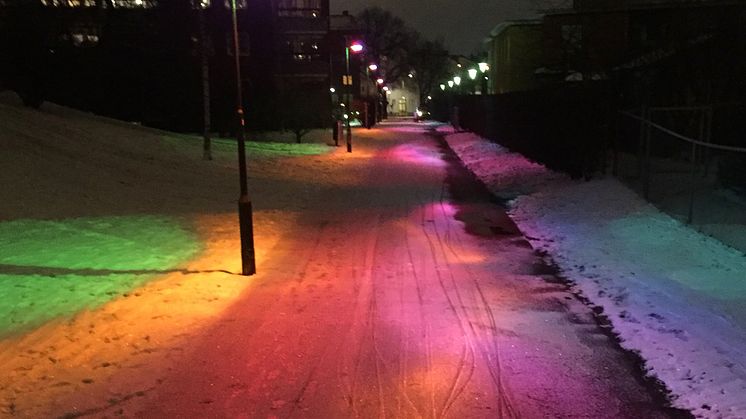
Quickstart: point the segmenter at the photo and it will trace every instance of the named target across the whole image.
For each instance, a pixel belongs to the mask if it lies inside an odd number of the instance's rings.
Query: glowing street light
[[[483,73],[487,72],[490,68],[488,64],[484,62],[479,62],[481,63],[478,63],[479,70]]]
[[[348,44],[345,49],[346,69],[346,77],[351,81],[347,86],[347,93],[346,98],[348,102],[346,108],[351,109],[349,101],[352,94],[352,77],[350,74],[350,50],[354,53],[358,53],[362,52],[364,48],[362,44],[358,40]],[[345,117],[347,131],[346,136],[347,152],[352,153],[352,138],[350,121],[349,117]]]
[[[352,52],[357,53],[361,52],[364,48],[362,44],[356,41],[354,41],[349,47]]]
[[[329,90],[331,93],[335,93],[336,91],[337,90],[333,87],[332,86]]]
[[[446,85],[444,84],[440,84],[439,86],[442,91],[444,91],[446,87]]]
[[[375,64],[370,64],[368,67],[369,70],[372,71],[376,71],[378,68],[379,67]]]
[[[376,81],[376,83],[379,85],[383,85],[385,81],[383,80],[385,79],[379,78]]]
[[[453,81],[456,86],[459,86],[461,84],[461,80],[462,80],[460,76],[454,76]]]
[[[468,75],[471,80],[475,80],[477,76],[477,69],[473,69],[473,68],[468,70]]]
[[[454,86],[454,82],[453,80],[449,80],[447,83],[449,88],[452,88]]]

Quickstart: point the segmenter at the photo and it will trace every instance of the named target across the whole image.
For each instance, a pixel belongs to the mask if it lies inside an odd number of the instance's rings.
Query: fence
[[[468,95],[456,96],[450,100],[450,105],[458,110],[457,118],[461,127],[507,147],[547,166],[552,169],[565,172],[574,177],[588,176],[605,168],[605,151],[610,148],[611,128],[614,117],[613,96],[607,85],[595,84],[580,86],[556,86],[534,91],[517,92],[498,95]]]
[[[612,172],[638,189],[645,198],[663,210],[741,250],[746,252],[746,160],[746,149],[743,145],[743,132],[733,128],[744,121],[734,116],[744,114],[743,109],[733,104],[680,107],[644,107],[636,112],[620,111],[614,145]]]

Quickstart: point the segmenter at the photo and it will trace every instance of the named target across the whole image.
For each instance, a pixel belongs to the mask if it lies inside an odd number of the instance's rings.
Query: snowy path
[[[295,216],[271,220],[286,224],[270,249],[264,249],[257,276],[245,280],[250,284],[217,316],[190,333],[178,348],[154,348],[162,354],[133,363],[93,382],[68,385],[69,391],[54,390],[54,400],[38,400],[33,409],[19,414],[151,417],[339,417],[568,418],[671,417],[676,413],[661,407],[659,398],[641,381],[633,361],[597,326],[589,310],[556,281],[501,209],[490,203],[487,195],[450,161],[435,139],[413,124],[389,124],[380,129],[357,133],[352,155],[339,150],[325,156],[308,158],[286,179],[255,179],[255,205],[261,210],[298,205]],[[109,316],[131,316],[126,323],[148,322],[149,311],[110,312]],[[107,316],[92,316],[91,330]],[[17,400],[18,406],[31,405],[28,400]],[[168,334],[180,334],[175,324]],[[261,191],[274,190],[263,199]],[[33,391],[20,397],[34,398]],[[266,222],[260,217],[258,229]]]

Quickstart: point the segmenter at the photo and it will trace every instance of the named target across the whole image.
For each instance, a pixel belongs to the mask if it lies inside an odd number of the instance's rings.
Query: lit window
[[[321,58],[319,43],[319,40],[313,38],[301,36],[293,37],[286,40],[286,44],[293,61],[310,61],[317,60]]]
[[[41,0],[41,4],[48,7],[92,7],[96,6],[95,0]]]
[[[236,8],[239,9],[246,9],[247,7],[247,0],[235,0],[236,2]],[[224,6],[228,9],[232,9],[232,0],[225,0],[224,2]]]
[[[112,5],[116,8],[127,8],[131,9],[144,8],[150,8],[154,7],[157,0],[112,0]]]
[[[59,35],[59,40],[75,47],[89,47],[97,45],[99,41],[99,29],[94,25],[79,24],[70,27],[67,31]]]
[[[279,17],[294,17],[313,18],[317,18],[321,16],[321,0],[281,0],[278,2],[277,11]]]

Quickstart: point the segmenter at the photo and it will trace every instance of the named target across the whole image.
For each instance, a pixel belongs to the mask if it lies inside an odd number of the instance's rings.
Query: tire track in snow
[[[359,275],[355,268],[351,266],[350,276],[354,282],[355,294],[353,300],[353,310],[352,321],[340,347],[344,350],[343,361],[337,365],[337,380],[347,389],[345,398],[355,418],[362,417],[356,404],[357,396],[358,376],[362,368],[364,357],[363,353],[365,348],[364,341],[364,328],[360,320],[364,317],[369,324],[370,301],[373,293],[372,286],[373,256],[378,239],[380,221],[380,217],[376,217],[371,223],[373,227],[366,231],[371,232],[365,239],[362,275]],[[350,356],[354,348],[358,348],[354,358]],[[337,277],[346,277],[338,274]],[[358,245],[353,248],[358,249]]]
[[[519,416],[513,407],[510,394],[503,382],[498,330],[495,316],[474,272],[463,258],[460,251],[465,248],[464,243],[459,233],[452,234],[452,216],[448,210],[450,203],[447,197],[447,185],[444,181],[441,190],[439,205],[441,216],[447,220],[444,234],[438,231],[438,224],[435,222],[435,233],[439,236],[439,243],[445,243],[445,247],[464,269],[473,287],[466,290],[471,294],[471,302],[481,304],[481,311],[489,324],[491,348],[485,348],[481,343],[476,343],[489,371],[497,397],[499,417],[515,418]],[[446,256],[445,260],[451,274],[451,279],[466,317],[470,317],[461,297],[458,284],[453,274],[453,266]],[[474,322],[469,319],[469,328],[472,334],[472,341],[482,341],[478,338],[483,334],[474,327]],[[494,363],[490,361],[494,357]]]
[[[445,223],[446,231],[441,234],[436,223],[434,227],[435,232],[439,239],[439,243],[445,243],[445,247],[466,271],[473,288],[468,290],[472,295],[471,302],[479,303],[489,325],[492,354],[495,362],[491,362],[490,350],[479,343],[476,344],[487,366],[497,397],[499,417],[513,418],[518,416],[513,407],[509,393],[504,384],[502,377],[499,341],[497,333],[497,324],[491,308],[473,271],[469,268],[469,264],[464,261],[459,250],[455,248],[454,241],[460,248],[464,247],[458,234],[452,234],[452,228],[451,216],[447,210],[446,185],[444,182],[439,202],[442,217],[450,221]],[[458,284],[453,273],[453,266],[446,256],[445,261],[451,274],[451,280],[456,291],[457,297],[466,317],[470,317],[462,298]],[[474,326],[474,322],[469,320],[469,326],[472,336],[472,340],[479,340],[481,334]],[[476,290],[476,299],[474,295]]]
[[[433,419],[436,415],[435,392],[435,381],[433,375],[432,340],[431,325],[426,316],[421,280],[415,268],[415,261],[412,252],[412,248],[409,237],[409,234],[405,234],[405,242],[407,254],[412,271],[412,276],[414,280],[418,300],[418,304],[420,316],[420,322],[423,328],[423,336],[425,344],[426,369],[425,376],[428,382],[430,391],[430,409]]]
[[[429,214],[431,218],[426,217],[427,213],[423,211],[421,223],[424,235],[428,243],[433,260],[438,283],[443,294],[456,319],[458,325],[463,339],[461,356],[456,373],[452,379],[446,398],[441,407],[434,417],[445,417],[457,399],[461,395],[473,376],[476,367],[475,350],[473,343],[464,324],[464,316],[454,302],[448,290],[438,262],[439,249],[441,258],[443,257],[443,244],[437,234],[434,241],[431,233],[428,233],[426,226],[430,224],[429,220],[435,223],[434,214]],[[433,211],[429,207],[427,211]]]

